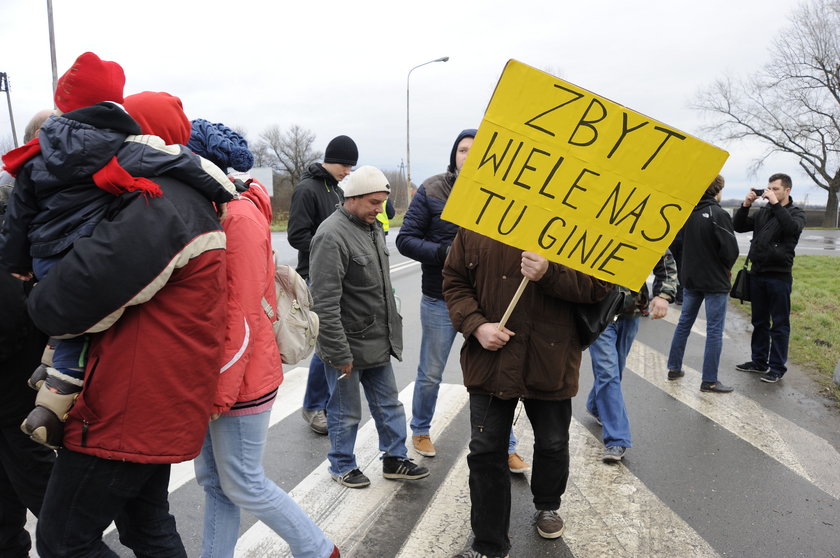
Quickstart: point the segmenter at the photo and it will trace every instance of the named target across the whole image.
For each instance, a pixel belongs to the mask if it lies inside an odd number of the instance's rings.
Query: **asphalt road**
[[[666,320],[644,320],[628,361],[623,384],[634,440],[622,465],[601,464],[600,430],[582,407],[593,377],[587,355],[582,365],[580,394],[573,400],[571,479],[560,511],[568,526],[564,538],[548,542],[535,535],[527,475],[513,477],[512,557],[645,557],[649,556],[820,557],[840,557],[840,414],[835,405],[821,397],[806,372],[793,365],[783,381],[775,385],[761,383],[756,376],[734,371],[734,365],[749,358],[748,323],[729,312],[719,379],[735,387],[735,393],[724,395],[699,393],[705,324],[699,319],[685,355],[686,376],[679,381],[667,382],[665,360],[679,309],[673,305]],[[286,378],[275,406],[265,459],[266,473],[293,496],[341,547],[344,558],[446,558],[469,542],[469,506],[465,455],[469,434],[466,402],[455,344],[445,374],[433,431],[439,455],[433,458],[414,457],[433,471],[429,478],[411,483],[387,482],[379,475],[375,431],[365,415],[356,450],[373,485],[365,490],[348,490],[329,480],[324,462],[329,441],[311,432],[299,415],[307,364],[286,368]],[[403,403],[409,408],[419,349],[419,266],[391,250],[392,279],[401,303],[405,329],[405,359],[393,364]],[[199,556],[203,495],[192,477],[190,464],[173,467],[171,503],[190,557]],[[287,547],[250,515],[243,513],[237,556],[289,556]],[[837,233],[805,233],[799,253],[836,254]],[[524,412],[515,423],[521,454],[530,460],[532,435]],[[281,261],[294,263],[294,255],[281,232],[273,237]],[[105,539],[122,556],[130,556],[111,531]]]

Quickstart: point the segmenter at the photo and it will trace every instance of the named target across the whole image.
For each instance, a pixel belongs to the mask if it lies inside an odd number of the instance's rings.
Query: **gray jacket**
[[[315,311],[321,320],[316,351],[323,361],[334,368],[353,361],[353,368],[361,370],[386,365],[392,355],[401,360],[402,346],[402,319],[397,310],[390,279],[389,256],[380,222],[368,224],[340,207],[321,224],[312,240],[310,256],[310,279]]]

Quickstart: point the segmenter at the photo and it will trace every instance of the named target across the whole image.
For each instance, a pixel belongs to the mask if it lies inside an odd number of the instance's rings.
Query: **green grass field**
[[[832,375],[840,357],[840,283],[837,279],[840,259],[828,256],[796,256],[793,270],[793,285],[791,297],[791,334],[788,359],[810,371],[823,388],[823,393],[840,401],[840,390],[832,383]],[[750,310],[749,302],[729,306],[749,316]],[[740,258],[733,268],[733,277],[743,264],[744,258]]]

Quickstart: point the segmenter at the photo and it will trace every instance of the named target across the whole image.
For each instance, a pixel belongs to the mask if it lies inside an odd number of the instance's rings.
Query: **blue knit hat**
[[[253,167],[254,158],[248,147],[246,140],[239,134],[221,123],[212,123],[203,119],[194,119],[192,123],[191,135],[187,147],[199,155],[211,161],[225,171],[230,167],[241,172],[247,171]]]

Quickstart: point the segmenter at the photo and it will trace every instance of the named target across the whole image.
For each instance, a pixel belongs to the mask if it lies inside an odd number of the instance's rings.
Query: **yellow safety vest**
[[[389,229],[389,220],[386,212],[386,208],[387,200],[382,204],[382,211],[377,215],[377,219],[382,223],[383,229],[386,233]]]

